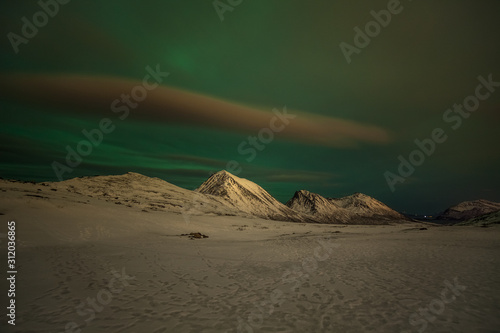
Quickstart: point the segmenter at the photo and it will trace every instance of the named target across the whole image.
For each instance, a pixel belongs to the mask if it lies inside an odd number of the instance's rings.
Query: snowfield
[[[220,202],[226,200],[213,194],[208,195],[207,203],[192,209],[192,193],[162,181],[133,174],[126,177],[112,175],[105,179],[114,184],[115,176],[123,183],[119,186],[97,180],[76,179],[59,183],[23,183],[0,180],[0,215],[5,227],[10,220],[16,220],[18,271],[16,289],[16,327],[1,321],[0,332],[91,332],[95,333],[192,332],[418,332],[494,332],[500,328],[500,228],[496,225],[489,228],[448,226],[443,227],[405,221],[388,225],[349,225],[288,222],[241,216],[219,215],[235,208]],[[195,239],[180,235],[198,231],[209,238]],[[5,239],[0,239],[2,257],[6,259]],[[7,281],[2,278],[0,290],[8,290]],[[269,200],[264,192],[259,200]]]

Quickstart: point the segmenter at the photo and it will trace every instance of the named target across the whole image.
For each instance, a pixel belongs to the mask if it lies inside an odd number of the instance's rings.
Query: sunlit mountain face
[[[500,157],[495,143],[500,141],[498,129],[500,98],[500,47],[495,38],[500,26],[498,15],[500,4],[494,1],[464,2],[405,2],[389,7],[387,1],[359,3],[343,1],[244,1],[235,6],[217,7],[210,1],[109,1],[102,3],[47,1],[51,6],[30,1],[4,2],[0,6],[2,37],[0,51],[0,177],[25,180],[52,181],[82,176],[135,172],[162,179],[188,189],[195,189],[214,172],[224,169],[239,177],[251,179],[284,204],[301,188],[333,199],[362,191],[401,212],[433,214],[458,202],[480,198],[500,202]]]

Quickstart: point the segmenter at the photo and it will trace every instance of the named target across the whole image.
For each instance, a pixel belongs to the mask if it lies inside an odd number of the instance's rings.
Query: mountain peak
[[[245,179],[241,178],[240,178],[236,176],[225,170],[220,170],[209,177],[206,182],[210,180],[220,185],[220,184],[227,183],[235,184],[237,182],[250,182]]]
[[[298,190],[300,191],[296,191],[294,196],[300,196],[309,197],[315,193],[312,193],[306,190]]]
[[[301,190],[295,192],[294,196],[286,204],[287,206],[294,210],[302,213],[314,215],[314,214],[321,213],[325,211],[325,209],[330,209],[332,205],[329,200],[325,198],[318,194],[310,192],[306,190]]]
[[[371,197],[363,193],[357,192],[356,192],[351,195],[350,196],[350,197],[361,198],[371,198]]]
[[[200,193],[219,197],[225,200],[231,205],[246,213],[264,218],[268,218],[281,220],[304,221],[297,214],[274,198],[266,191],[261,187],[255,183],[246,179],[235,176],[225,170],[221,170],[208,178],[196,191]]]
[[[231,176],[235,177],[234,175],[225,170],[221,170],[217,172],[212,175],[213,176]]]
[[[287,206],[297,211],[310,215],[323,222],[330,223],[389,223],[386,221],[391,221],[406,220],[403,216],[388,207],[379,201],[367,195],[358,192],[346,197],[338,198],[325,198],[318,194],[303,190],[296,192],[293,198],[287,202]]]

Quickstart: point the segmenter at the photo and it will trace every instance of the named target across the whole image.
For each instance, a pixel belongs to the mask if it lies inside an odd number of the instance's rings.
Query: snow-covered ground
[[[114,332],[409,332],[498,332],[500,327],[500,227],[436,227],[414,223],[374,226],[352,226],[282,222],[237,216],[191,215],[187,219],[184,210],[168,211],[161,207],[153,211],[134,186],[126,186],[112,196],[104,186],[83,189],[74,184],[46,185],[2,182],[0,188],[1,233],[6,233],[7,221],[16,220],[17,243],[16,326],[7,325],[4,313],[0,328],[0,332]],[[200,232],[210,238],[192,240],[180,234]],[[6,264],[6,240],[0,237],[2,257]],[[1,297],[9,288],[4,277],[0,283]],[[98,191],[102,191],[110,196],[108,201],[102,200]],[[158,193],[150,192],[158,200],[167,200]],[[124,202],[124,197],[141,203]]]

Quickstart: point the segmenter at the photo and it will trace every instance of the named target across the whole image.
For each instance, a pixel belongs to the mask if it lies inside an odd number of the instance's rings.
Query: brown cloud
[[[104,117],[112,117],[111,106],[112,102],[123,94],[129,94],[136,85],[143,85],[141,81],[112,77],[65,75],[43,75],[12,74],[0,76],[0,98],[70,110],[97,114]],[[159,85],[156,89],[149,91],[146,99],[140,102],[138,107],[130,110],[130,118],[162,122],[173,122],[218,128],[256,134],[262,129],[270,126],[270,121],[274,116],[271,110],[265,111],[204,95]],[[337,147],[354,147],[358,142],[385,143],[389,141],[389,134],[380,127],[329,117],[288,110],[289,114],[297,115],[276,137],[302,142]],[[280,111],[284,106],[276,106]],[[279,120],[276,126],[281,126]],[[151,85],[154,81],[149,79]],[[120,101],[119,106],[124,105]]]

